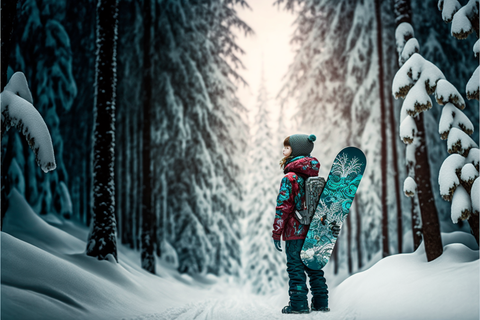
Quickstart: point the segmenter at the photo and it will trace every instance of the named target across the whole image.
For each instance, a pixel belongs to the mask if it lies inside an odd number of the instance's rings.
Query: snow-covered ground
[[[291,317],[304,319],[479,319],[479,253],[477,244],[472,236],[463,232],[443,234],[444,254],[433,262],[427,262],[423,246],[413,253],[390,256],[379,261],[366,270],[345,279],[341,277],[327,280],[330,287],[330,306],[332,311],[328,313],[313,313],[306,315],[282,315],[280,310],[288,301],[287,290],[268,296],[256,296],[249,293],[248,286],[233,278],[208,276],[195,278],[185,275],[181,275],[162,261],[157,262],[157,275],[151,275],[140,268],[140,258],[138,253],[119,244],[119,264],[109,261],[99,261],[84,254],[88,229],[69,221],[63,221],[52,215],[47,215],[43,220],[31,210],[21,195],[14,190],[11,197],[11,205],[5,218],[1,238],[1,319],[235,319],[283,319]]]

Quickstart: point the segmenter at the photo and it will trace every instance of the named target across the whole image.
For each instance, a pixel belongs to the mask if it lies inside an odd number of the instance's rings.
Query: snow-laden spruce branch
[[[452,23],[451,28],[451,35],[458,39],[466,39],[474,30],[478,38],[479,36],[479,0],[469,0],[467,4],[463,6],[456,0],[438,0],[438,8],[442,13],[443,20],[447,23]],[[466,94],[468,99],[474,99],[479,100],[479,95],[480,67],[477,67],[466,86]],[[478,58],[480,44],[478,39],[473,47],[474,56]]]
[[[11,78],[0,95],[1,109],[2,133],[5,133],[9,128],[14,127],[25,136],[29,146],[33,151],[35,155],[37,163],[45,173],[54,170],[56,166],[52,140],[47,126],[41,115],[33,105],[33,101],[31,93],[29,89],[25,75],[21,72],[16,72]]]
[[[432,109],[432,101],[430,97],[433,93],[438,104],[444,106],[440,120],[438,132],[442,140],[447,140],[447,148],[450,155],[443,163],[439,173],[438,181],[442,198],[448,201],[452,201],[451,210],[451,217],[454,224],[460,219],[464,220],[469,218],[472,213],[478,214],[479,200],[479,194],[472,192],[473,187],[478,188],[479,162],[480,153],[477,145],[470,136],[474,130],[473,124],[462,111],[466,105],[464,100],[459,92],[445,77],[439,68],[419,54],[419,48],[418,41],[414,40],[413,28],[407,23],[402,23],[397,27],[396,34],[397,49],[399,53],[399,62],[401,66],[394,78],[392,86],[392,94],[397,98],[401,97],[405,99],[402,105],[400,131],[400,136],[403,142],[408,145],[414,145],[417,130],[414,118],[420,113]],[[455,19],[456,14],[468,16],[455,1],[440,1],[439,8],[443,8],[443,16],[445,21]],[[468,99],[475,95],[478,100],[478,67],[475,80],[470,79],[466,89]],[[407,177],[404,183],[404,191],[407,196],[413,197],[417,189],[417,185],[413,177]],[[478,56],[479,47],[478,40],[474,47],[474,54]],[[452,29],[452,35],[456,36],[458,29],[457,24]],[[478,0],[469,2],[466,7],[472,8],[471,3],[476,2],[478,16]]]

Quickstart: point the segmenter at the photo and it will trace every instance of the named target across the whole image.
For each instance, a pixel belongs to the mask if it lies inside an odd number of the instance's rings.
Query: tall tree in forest
[[[457,223],[459,219],[468,221],[472,232],[478,244],[479,240],[480,187],[479,171],[480,151],[477,144],[469,137],[474,131],[473,123],[460,109],[464,109],[463,99],[455,88],[446,81],[439,82],[436,97],[438,103],[444,105],[439,124],[439,132],[443,140],[447,140],[448,152],[452,154],[443,163],[440,169],[439,178],[440,191],[442,198],[448,201],[452,201],[451,210],[452,222]],[[452,22],[451,33],[456,39],[466,39],[474,30],[476,35],[476,41],[473,47],[474,54],[477,59],[480,53],[479,28],[479,1],[470,0],[463,8],[457,1],[445,0],[440,0],[438,8],[442,11],[443,20],[447,23]],[[467,98],[479,100],[480,84],[480,67],[476,63],[471,67],[476,67],[465,87]]]
[[[381,195],[382,211],[382,256],[385,257],[389,255],[389,238],[387,198],[387,173],[388,175],[387,166],[387,145],[386,129],[387,131],[386,122],[386,111],[383,81],[384,77],[384,72],[382,43],[382,29],[380,0],[375,0],[375,8],[377,36],[377,40],[378,70],[379,85],[380,111],[380,120],[381,124],[380,128],[381,140],[381,166],[381,179],[382,191]]]
[[[144,36],[143,37],[143,86],[144,92],[143,99],[142,144],[142,171],[143,175],[142,200],[142,210],[141,259],[141,264],[143,268],[151,273],[155,274],[155,257],[154,252],[156,219],[152,204],[152,177],[153,173],[151,159],[151,125],[152,83],[151,47],[152,9],[151,0],[144,0],[143,7]]]
[[[418,190],[418,196],[422,221],[422,230],[426,253],[428,261],[434,260],[443,253],[443,249],[439,221],[432,190],[430,174],[430,168],[427,151],[427,145],[423,115],[423,111],[428,110],[432,105],[428,95],[434,93],[437,80],[444,77],[440,70],[428,61],[424,62],[423,58],[416,53],[419,49],[418,41],[413,36],[413,29],[407,21],[397,25],[396,37],[399,55],[399,63],[403,64],[394,79],[392,90],[396,98],[405,97],[401,113],[401,126],[400,133],[404,142],[415,147],[414,184],[413,177],[407,177],[404,188],[407,195],[414,195]],[[409,75],[406,79],[402,77],[407,71]],[[411,163],[414,159],[408,159]],[[416,61],[420,64],[415,65]]]
[[[413,250],[416,250],[419,246],[422,239],[422,221],[420,215],[420,207],[418,199],[418,194],[410,194],[411,204],[411,221],[413,241]],[[397,26],[403,23],[411,23],[412,12],[410,2],[410,0],[396,0],[394,3],[395,21]],[[406,149],[407,169],[407,175],[413,178],[415,177],[415,155],[416,143],[409,144]],[[404,45],[410,38],[413,38],[413,30],[408,29],[404,34],[405,36],[401,43],[397,44],[397,51],[399,64],[401,65],[400,58]]]
[[[97,47],[94,116],[95,122],[94,126],[93,167],[93,193],[92,222],[87,244],[87,255],[95,257],[101,260],[107,259],[111,254],[117,262],[115,202],[114,166],[115,122],[116,76],[116,52],[118,17],[118,0],[97,0],[97,37],[96,41]]]
[[[69,111],[77,94],[77,89],[72,70],[72,52],[69,36],[64,26],[66,9],[66,1],[44,0],[45,1],[25,0],[17,17],[18,21],[15,28],[15,54],[10,56],[11,65],[14,70],[22,70],[25,74],[31,85],[32,96],[35,102],[35,106],[44,117],[52,135],[53,144],[57,159],[57,170],[45,176],[37,168],[33,155],[29,153],[27,144],[23,143],[23,153],[17,153],[17,162],[23,164],[21,168],[26,181],[25,197],[35,211],[42,214],[51,213],[63,213],[67,216],[71,216],[71,208],[67,211],[64,205],[69,197],[67,188],[61,186],[68,182],[68,176],[63,159],[64,149],[64,139],[60,130],[60,116]]]
[[[270,293],[287,283],[286,274],[284,270],[284,255],[271,250],[272,239],[271,234],[274,217],[276,194],[279,183],[278,177],[279,165],[274,155],[280,154],[270,123],[271,117],[268,108],[268,93],[265,86],[265,80],[262,68],[262,75],[256,103],[255,124],[255,132],[252,137],[248,166],[249,170],[248,200],[247,219],[245,234],[246,240],[244,251],[245,255],[245,276],[251,284],[254,294],[265,294]]]
[[[248,32],[252,31],[237,15],[234,9],[235,5],[247,6],[244,1],[213,1],[204,6],[194,2],[163,1],[155,3],[154,52],[160,52],[153,61],[156,77],[153,95],[156,99],[154,104],[155,114],[154,140],[155,146],[155,160],[158,166],[157,175],[166,179],[158,183],[156,189],[161,196],[162,223],[167,219],[165,228],[157,227],[167,233],[157,237],[167,246],[172,246],[178,256],[178,268],[180,272],[189,273],[238,274],[240,263],[240,249],[239,245],[240,231],[239,219],[243,216],[241,174],[242,162],[246,161],[245,151],[247,127],[242,115],[245,111],[235,94],[237,84],[243,81],[235,70],[242,65],[237,55],[242,52],[235,43],[232,29],[236,28]],[[158,189],[165,182],[167,190]]]

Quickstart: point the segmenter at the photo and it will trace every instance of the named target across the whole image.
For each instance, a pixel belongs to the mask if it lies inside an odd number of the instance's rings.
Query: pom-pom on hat
[[[290,136],[289,140],[292,151],[291,155],[292,157],[303,156],[309,156],[312,151],[314,146],[313,142],[316,140],[316,136],[312,134],[310,135],[300,134],[296,134]]]

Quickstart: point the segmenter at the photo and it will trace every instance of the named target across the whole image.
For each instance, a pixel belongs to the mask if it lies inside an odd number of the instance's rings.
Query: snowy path
[[[236,294],[230,291],[229,295],[215,299],[210,299],[196,303],[191,303],[178,307],[170,308],[161,313],[146,314],[131,318],[124,318],[123,320],[203,320],[216,320],[225,319],[234,320],[257,319],[291,319],[292,315],[281,314],[281,309],[286,303],[281,301],[288,301],[287,297],[282,295],[271,297],[254,296],[239,292]],[[309,314],[293,315],[296,319],[320,319],[324,320],[335,319],[343,319],[354,320],[355,316],[347,315],[345,311],[332,311],[327,313],[319,312],[313,312]]]

